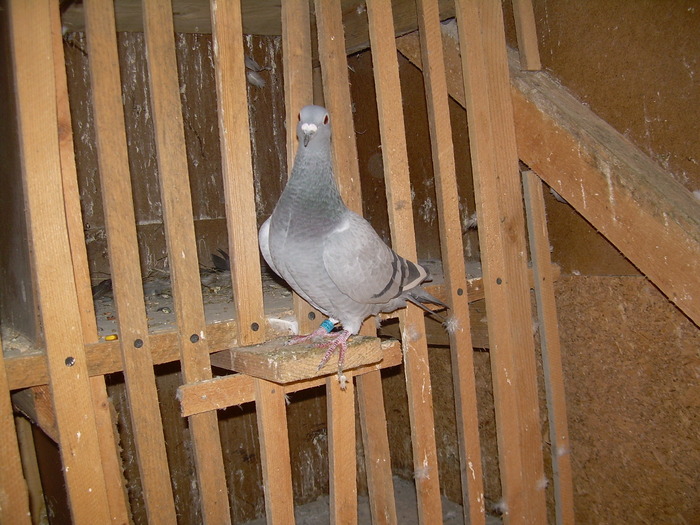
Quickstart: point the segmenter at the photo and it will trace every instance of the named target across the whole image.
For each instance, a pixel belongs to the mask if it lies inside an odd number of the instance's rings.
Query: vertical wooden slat
[[[309,2],[304,0],[284,0],[282,4],[282,37],[287,139],[287,164],[288,172],[290,176],[297,148],[296,128],[298,120],[298,114],[302,107],[313,103],[313,73],[311,56],[311,40]],[[311,332],[316,328],[321,320],[321,314],[312,307],[296,294],[294,294],[294,308],[300,334]]]
[[[346,370],[347,381],[344,390],[335,376],[329,376],[326,381],[328,424],[328,431],[330,479],[330,524],[350,524],[357,523],[356,449],[355,415],[354,400],[354,386],[352,373]]]
[[[573,485],[565,393],[559,333],[554,291],[549,240],[543,196],[543,183],[533,171],[529,170],[523,173],[523,178],[530,250],[533,268],[538,316],[544,378],[548,410],[555,503],[556,519],[557,525],[569,525],[574,523]]]
[[[532,0],[513,0],[513,7],[519,51],[521,60],[521,68],[525,70],[537,70],[541,69],[541,64],[538,44],[536,27]]]
[[[284,391],[283,386],[260,379],[254,379],[256,406],[256,414],[258,422],[263,479],[265,490],[266,521],[270,525],[295,524],[290,454],[286,422],[286,408]],[[280,425],[279,421],[285,421],[285,425]]]
[[[362,214],[362,197],[350,92],[341,7],[340,1],[315,0],[315,12],[317,25],[319,58],[324,76],[327,80],[323,86],[325,105],[332,117],[334,170],[340,191],[347,206],[358,214]],[[397,522],[386,421],[380,371],[356,376],[357,393],[371,511],[373,522],[392,524]],[[361,333],[365,335],[377,335],[373,319],[363,323]]]
[[[315,11],[317,27],[319,57],[325,82],[323,88],[325,106],[328,110],[332,119],[333,141],[333,159],[334,169],[341,193],[347,206],[357,213],[362,214],[362,197],[360,187],[360,179],[349,80],[347,59],[345,53],[345,40],[343,28],[341,4],[339,0],[315,0]]]
[[[113,2],[106,0],[87,0],[85,6],[87,44],[94,112],[98,162],[101,184],[114,295],[119,327],[120,344],[138,462],[147,514],[150,521],[156,523],[175,523],[176,517],[155,380],[141,280],[138,245],[126,140]]]
[[[254,193],[246,86],[240,1],[220,2],[212,0],[211,7],[217,86],[218,117],[222,153],[223,173],[234,299],[236,306],[240,344],[253,344],[261,341],[265,335],[261,276],[259,258],[250,255],[258,253]],[[285,400],[283,388],[266,381],[255,379],[256,411],[259,433],[267,519],[268,523],[294,523],[293,495]]]
[[[416,260],[416,249],[402,103],[391,4],[389,0],[375,0],[367,3],[372,54],[386,183],[387,196],[393,248],[400,254],[409,259]],[[407,390],[409,401],[413,455],[417,494],[419,519],[421,523],[437,523],[442,519],[432,397],[423,311],[410,304],[400,315]]]
[[[151,103],[155,131],[161,196],[178,333],[183,379],[186,384],[211,378],[211,371],[200,281],[186,156],[182,114],[176,63],[172,9],[169,0],[145,0],[143,10]],[[204,521],[211,523],[230,523],[230,511],[216,411],[189,416],[189,425],[192,439]]]
[[[90,277],[84,236],[74,151],[73,134],[68,93],[59,5],[52,2],[50,11],[56,85],[58,132],[63,192],[73,269],[84,342],[89,343],[98,342],[97,326],[92,297]],[[128,497],[118,442],[118,433],[110,408],[111,402],[107,394],[104,376],[90,377],[92,399],[94,407],[102,461],[112,518],[114,523],[125,523],[129,521]]]
[[[456,4],[462,55],[466,101],[477,206],[491,350],[491,358],[502,486],[505,508],[504,516],[507,523],[546,523],[546,510],[543,486],[543,469],[536,373],[529,292],[522,197],[518,169],[501,5],[487,0],[458,0]]]
[[[33,424],[27,419],[21,416],[15,416],[15,425],[24,476],[29,494],[29,501],[32,524],[42,524],[47,522],[48,517],[43,489],[40,474],[36,450],[33,433]]]
[[[460,468],[464,517],[466,521],[473,525],[485,523],[482,465],[478,425],[476,389],[467,290],[467,278],[460,215],[448,97],[439,14],[439,6],[437,0],[417,0],[418,18],[429,121],[439,223],[443,271],[449,296],[450,312],[449,329],[457,428],[460,451]]]
[[[31,524],[28,487],[24,477],[13,413],[3,354],[2,342],[0,339],[0,462],[1,466],[0,471],[0,523]]]
[[[36,282],[43,324],[50,384],[58,428],[60,448],[73,519],[77,523],[106,523],[111,519],[98,442],[98,436],[83,345],[83,337],[68,236],[63,196],[58,138],[55,72],[52,43],[50,6],[48,1],[22,2],[13,0],[10,4],[11,35],[18,109],[25,196],[28,209],[30,234],[34,256]]]
[[[228,234],[234,302],[236,306],[239,338],[239,344],[244,345],[254,344],[262,341],[265,331],[260,261],[258,255],[256,215],[244,57],[241,10],[239,1],[219,2],[212,0],[211,9],[217,89],[217,101]]]

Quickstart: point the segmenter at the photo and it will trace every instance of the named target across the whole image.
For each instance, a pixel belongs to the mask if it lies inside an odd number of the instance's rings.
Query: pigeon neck
[[[337,210],[342,203],[333,172],[329,141],[325,143],[313,142],[306,147],[300,147],[296,157],[291,179],[289,181],[290,189],[307,201],[309,206],[319,211],[323,208],[329,207],[323,212],[327,213],[332,210]]]

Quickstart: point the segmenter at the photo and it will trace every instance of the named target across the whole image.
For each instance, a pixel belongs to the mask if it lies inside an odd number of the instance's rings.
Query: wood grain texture
[[[259,342],[264,338],[264,319],[260,259],[258,253],[257,230],[249,119],[244,57],[241,11],[239,2],[219,2],[212,0],[211,5],[217,92],[217,106],[226,210],[233,293],[239,329],[239,344],[247,345]]]
[[[178,390],[178,399],[180,400],[183,417],[215,409],[225,408],[229,406],[243,404],[254,400],[254,378],[243,374],[234,374],[187,385],[182,385]],[[376,373],[381,369],[400,365],[402,358],[401,348],[398,341],[389,341],[382,342],[383,360],[377,363],[363,366],[353,370],[353,374],[356,378],[363,375]],[[282,385],[286,394],[323,385],[325,385],[325,376]],[[336,374],[335,370],[332,375]]]
[[[288,432],[286,422],[286,410],[285,395],[282,386],[262,379],[253,379],[255,396],[265,497],[266,520],[268,524],[291,524],[295,523],[294,514],[294,506]]]
[[[353,109],[349,86],[348,66],[345,51],[346,40],[343,24],[343,9],[340,1],[316,0],[315,5],[319,58],[323,76],[326,80],[323,86],[324,103],[331,116],[333,131],[333,151],[334,171],[340,192],[346,205],[362,216],[362,197],[353,118]],[[391,524],[397,523],[390,455],[380,372],[356,375],[357,394],[371,512],[374,522]],[[362,325],[361,334],[373,336],[377,334],[373,320],[368,320]]]
[[[100,456],[98,436],[83,345],[82,327],[73,271],[63,198],[57,116],[55,70],[53,59],[50,6],[48,1],[26,3],[17,1],[10,3],[11,37],[14,64],[24,182],[39,298],[43,323],[50,385],[56,412],[61,454],[73,518],[76,523],[104,523],[110,520],[107,492]]]
[[[212,365],[282,384],[326,375],[337,368],[337,360],[332,359],[319,370],[317,366],[326,351],[315,342],[289,344],[289,338],[279,338],[257,345],[233,348],[227,351],[212,354],[211,359]],[[344,366],[346,370],[378,362],[382,359],[380,340],[372,337],[354,336],[348,342],[348,350]]]
[[[10,388],[14,390],[48,383],[48,373],[42,347],[20,347],[20,352],[6,357],[6,363]],[[88,363],[89,375],[102,375],[123,370],[119,341],[102,341],[84,345]],[[483,332],[486,328],[484,309],[477,303],[484,300],[483,280],[479,278],[467,279],[467,296],[470,303],[473,345],[478,348],[488,348],[488,334]],[[210,353],[217,352],[237,345],[237,321],[225,321],[220,323],[208,324],[206,330],[208,337]],[[176,331],[151,334],[150,342],[154,365],[178,360],[179,354]],[[439,345],[447,344],[447,332],[430,329],[429,334],[429,343]],[[447,300],[444,284],[426,286],[427,291],[441,300]],[[265,338],[270,339],[282,335],[280,331],[265,322]],[[561,271],[558,265],[553,264],[552,269],[554,281],[559,279]],[[531,271],[529,272],[530,288],[534,287]]]
[[[517,37],[522,69],[530,71],[541,69],[541,65],[533,5],[531,0],[513,0],[513,8]]]
[[[530,251],[535,279],[535,288],[539,325],[540,341],[549,424],[549,432],[557,525],[566,525],[575,523],[574,514],[573,487],[570,445],[558,318],[555,300],[554,281],[551,270],[550,246],[544,202],[543,183],[534,172],[528,170],[523,173],[523,184],[526,208]]]
[[[513,104],[516,116],[516,135],[520,157],[603,235],[611,242],[677,306],[696,324],[700,324],[700,204],[686,188],[621,134],[582,104],[544,72],[524,73],[519,71],[517,57],[511,53],[510,63]]]
[[[2,466],[0,470],[0,522],[22,525],[28,525],[32,523],[30,512],[28,487],[24,477],[12,406],[5,368],[4,359],[0,359],[0,462]],[[0,339],[0,356],[2,356],[2,343]]]
[[[168,250],[183,378],[186,383],[209,379],[211,375],[198,263],[185,146],[175,50],[173,20],[170,2],[166,0],[148,0],[143,3],[143,9],[152,111],[155,130],[161,197]],[[216,412],[193,415],[189,421],[194,449],[199,492],[204,520],[214,523],[230,523],[230,510]]]
[[[510,97],[501,5],[492,2],[476,0],[457,1],[458,22],[462,54],[464,84],[479,226],[479,234],[488,317],[500,468],[507,523],[542,523],[546,521],[545,492],[540,488],[543,477],[543,464],[529,290],[527,284],[527,258],[522,202],[512,109]]]
[[[284,61],[284,74],[285,96],[287,142],[287,160],[288,176],[291,176],[297,145],[296,129],[299,112],[302,107],[313,103],[313,75],[311,51],[311,33],[309,3],[304,0],[289,0],[282,3],[282,42]],[[294,308],[297,319],[300,334],[309,333],[317,328],[323,318],[321,314],[299,296],[294,293]]]
[[[356,446],[355,419],[355,399],[353,375],[351,371],[344,371],[347,381],[345,385],[341,385],[337,376],[327,376],[326,381],[327,409],[328,421],[328,443],[330,490],[330,522],[334,524],[357,523]]]
[[[660,288],[665,295],[696,323],[700,324],[700,256],[700,206],[690,193],[668,173],[621,134],[586,107],[545,72],[522,72],[516,52],[509,51],[509,67],[516,136],[519,157],[539,174],[546,183],[553,188]],[[465,105],[464,86],[461,82],[458,42],[450,37],[444,37],[446,59],[453,73],[448,77],[449,94],[461,105]],[[398,39],[400,49],[414,63],[419,64],[417,35],[410,34]]]
[[[410,186],[403,112],[392,15],[391,2],[384,0],[375,0],[367,5],[377,99],[390,226],[393,247],[400,255],[416,261],[416,247],[411,204]],[[419,519],[421,523],[433,523],[442,519],[432,399],[423,311],[410,304],[400,315],[407,390],[408,394]]]
[[[449,321],[455,326],[448,331],[452,358],[452,369],[462,490],[462,502],[465,521],[473,525],[485,523],[484,491],[474,370],[469,297],[464,294],[467,290],[467,273],[464,254],[453,144],[438,6],[437,2],[432,0],[417,1],[423,65],[437,200],[442,259],[448,303],[451,307]]]
[[[158,398],[156,388],[141,280],[137,237],[122,103],[118,54],[112,1],[90,0],[85,4],[86,28],[98,161],[104,207],[114,297],[119,325],[119,339],[139,467],[147,514],[150,521],[161,523],[174,523],[176,519]]]

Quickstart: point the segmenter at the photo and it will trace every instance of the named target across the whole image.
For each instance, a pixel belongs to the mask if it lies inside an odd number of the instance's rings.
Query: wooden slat
[[[346,42],[343,26],[341,1],[316,0],[315,7],[317,30],[319,36],[318,49],[323,75],[327,80],[323,87],[325,105],[331,115],[333,132],[333,150],[334,170],[341,194],[346,205],[358,214],[362,215],[362,196],[350,91],[347,59],[344,51]],[[395,524],[397,519],[382,387],[379,370],[372,373],[356,375],[357,392],[371,514],[375,523]],[[376,334],[375,321],[369,320],[362,325],[361,334],[372,336]]]
[[[318,43],[319,57],[325,81],[323,87],[324,103],[330,114],[333,137],[333,166],[340,191],[346,205],[357,213],[362,214],[362,200],[356,141],[354,128],[347,59],[344,52],[345,39],[342,22],[341,0],[315,0],[316,21],[319,39]]]
[[[279,338],[256,345],[245,347],[236,347],[229,350],[213,354],[211,358],[212,365],[231,370],[278,383],[288,383],[326,375],[330,370],[337,369],[336,365],[328,363],[318,370],[318,364],[326,351],[313,341],[289,344],[289,338]],[[381,344],[377,337],[361,337],[350,338],[344,369],[350,370],[357,367],[378,362],[382,359]]]
[[[538,43],[536,26],[532,0],[513,0],[513,7],[519,51],[520,53],[522,69],[531,71],[541,69],[541,64]]]
[[[610,125],[595,114],[544,72],[520,73],[516,54],[510,56],[513,105],[516,115],[516,135],[520,156],[544,181],[558,192],[589,222],[611,242],[677,306],[700,326],[700,206],[692,194],[672,176]]]
[[[151,104],[156,138],[159,179],[177,325],[183,380],[187,383],[208,379],[211,375],[200,281],[185,146],[181,105],[176,60],[171,6],[169,0],[145,0],[143,6]],[[230,523],[230,510],[216,412],[210,412],[189,417],[189,426],[192,437],[202,510],[205,521],[213,523]]]
[[[556,516],[557,525],[569,525],[574,523],[573,483],[562,360],[551,263],[550,247],[543,193],[543,184],[534,172],[529,170],[523,173],[523,182],[527,215],[529,243],[536,284],[535,291],[538,315],[544,379],[547,401]]]
[[[391,233],[393,247],[400,255],[416,261],[416,249],[402,103],[391,4],[388,0],[375,0],[367,4],[375,82]],[[410,304],[400,315],[406,379],[411,426],[412,444],[419,519],[421,523],[435,523],[442,519],[432,399],[423,311]]]
[[[39,348],[22,348],[29,354],[6,356],[6,366],[8,370],[8,381],[12,390],[45,384],[49,383],[45,359]],[[101,341],[99,342],[86,344],[84,348],[88,359],[88,368],[90,376],[107,374],[123,370],[119,341]],[[172,331],[153,334],[150,337],[151,348],[154,364],[170,363],[178,358],[177,333]],[[221,351],[230,346],[232,340],[237,340],[237,322],[232,320],[207,325],[206,332],[208,336],[210,353]],[[472,307],[476,302],[485,299],[482,278],[467,279],[467,296]],[[425,286],[428,292],[442,300],[447,298],[443,284]],[[276,337],[284,334],[266,322],[265,327],[265,339]],[[554,280],[557,280],[560,274],[560,268],[553,263]],[[483,316],[472,321],[472,337],[474,337],[475,325]],[[488,344],[480,345],[475,343],[476,347],[488,347]],[[531,277],[529,286],[533,286]],[[481,341],[488,341],[485,336]]]
[[[516,52],[509,52],[511,88],[519,156],[645,274],[673,302],[691,319],[700,325],[700,221],[697,202],[690,192],[622,135],[573,96],[545,72],[522,72]],[[446,55],[454,73],[448,80],[450,95],[461,105],[465,106],[464,87],[458,76],[460,56],[457,41],[447,36],[444,40]],[[407,35],[398,39],[402,53],[415,57],[415,35]]]
[[[224,184],[234,297],[239,330],[239,344],[248,345],[262,341],[265,323],[259,258],[250,256],[258,253],[253,175],[252,171],[241,13],[240,2],[219,2],[212,0],[211,5],[217,83],[219,130],[222,152]],[[266,509],[268,522],[294,523],[291,470],[284,394],[280,386],[256,378],[254,382],[256,395],[256,411],[259,431]]]
[[[457,0],[457,9],[464,75],[464,83],[479,226],[479,232],[489,326],[489,334],[502,489],[507,523],[546,523],[546,505],[543,491],[539,490],[543,476],[543,465],[529,290],[527,283],[527,258],[521,192],[506,60],[506,51],[501,4],[483,0]]]
[[[83,349],[83,339],[67,230],[61,176],[55,84],[49,1],[24,2],[14,1],[10,4],[11,35],[18,110],[25,196],[29,217],[29,225],[46,348],[49,378],[57,419],[61,454],[73,518],[76,523],[104,523],[110,520],[107,492],[100,457],[96,424],[92,403],[87,365]]]
[[[265,320],[263,306],[260,258],[251,255],[258,253],[256,215],[244,57],[241,10],[240,1],[220,2],[212,0],[211,6],[217,91],[217,105],[229,247],[233,293],[239,330],[238,342],[243,346],[263,341]]]
[[[182,415],[186,416],[207,411],[250,402],[254,400],[254,391],[253,378],[243,374],[234,374],[179,387],[177,396],[181,403]],[[387,341],[382,343],[384,357],[382,361],[378,363],[361,367],[352,371],[355,377],[372,373],[381,369],[400,365],[402,360],[401,349],[397,341]],[[282,385],[286,394],[323,385],[325,384],[325,377],[320,377],[298,382]]]
[[[66,211],[68,233],[84,343],[93,343],[98,340],[96,319],[94,309],[86,246],[84,236],[74,148],[73,137],[63,45],[63,38],[59,4],[51,3],[51,17],[56,85],[58,130],[64,200]],[[111,404],[103,376],[93,376],[90,380],[102,461],[112,518],[114,523],[125,523],[129,521],[128,497],[121,458],[118,431],[110,409]]]
[[[31,524],[28,487],[23,473],[17,434],[15,428],[13,411],[4,363],[4,359],[0,359],[0,462],[2,466],[0,470],[0,523]],[[2,356],[2,343],[0,339],[0,356]]]
[[[285,0],[282,4],[282,45],[283,49],[287,144],[287,163],[288,175],[291,175],[297,148],[296,128],[300,109],[313,102],[313,73],[311,57],[311,37],[309,3],[305,0]],[[321,314],[294,293],[294,308],[301,334],[308,333],[314,330],[322,320]]]
[[[266,519],[268,524],[295,524],[291,468],[288,435],[286,421],[286,406],[283,386],[260,379],[253,379],[255,397],[265,497]]]
[[[142,287],[134,209],[121,94],[121,87],[113,5],[109,0],[90,0],[85,3],[87,45],[94,112],[98,162],[102,192],[113,288],[119,327],[119,341],[129,402],[140,476],[143,485],[145,506],[149,521],[160,523],[175,523],[176,517],[154,374]]]
[[[330,524],[357,524],[356,448],[354,392],[353,372],[344,371],[347,381],[343,386],[334,375],[326,378],[328,426],[328,441],[330,496]]]
[[[47,523],[48,516],[39,468],[33,433],[33,426],[26,418],[19,416],[15,416],[15,425],[17,438],[19,446],[23,472],[29,494],[29,501],[32,524]]]
[[[56,87],[58,131],[63,193],[66,212],[67,224],[75,280],[84,338],[86,343],[96,342],[97,331],[83,223],[82,219],[80,197],[75,159],[75,154],[68,91],[59,5],[51,3],[51,21]]]
[[[453,327],[448,330],[452,360],[453,386],[455,403],[464,517],[465,521],[473,525],[485,523],[484,493],[475,379],[468,298],[465,294],[468,288],[463,244],[450,117],[438,6],[436,0],[420,0],[417,2],[427,106],[429,120],[441,244],[442,261],[450,312],[449,322]]]

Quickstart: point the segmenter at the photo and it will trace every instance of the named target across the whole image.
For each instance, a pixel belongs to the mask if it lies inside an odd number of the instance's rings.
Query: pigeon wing
[[[338,227],[327,236],[323,244],[323,262],[329,276],[340,291],[358,302],[379,304],[386,303],[398,296],[406,290],[417,286],[427,275],[423,268],[408,261],[399,256],[385,244],[366,220],[353,212],[348,211],[339,223]]]
[[[269,242],[269,238],[270,218],[268,218],[261,226],[259,230],[258,237],[260,250],[262,254],[264,259],[267,263],[270,268],[279,276],[281,276],[280,273],[274,264],[270,253]]]

